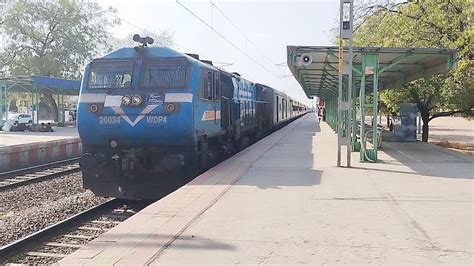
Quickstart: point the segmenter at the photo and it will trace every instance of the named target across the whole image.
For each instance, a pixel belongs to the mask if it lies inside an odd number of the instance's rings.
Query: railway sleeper
[[[46,243],[47,246],[58,247],[76,248],[79,248],[83,246],[84,245],[74,244],[62,243],[54,242],[53,242]]]
[[[110,225],[116,225],[121,223],[122,222],[114,221],[105,221],[99,220],[95,220],[90,222],[95,224]]]
[[[29,256],[40,257],[57,258],[63,258],[67,256],[67,254],[57,254],[41,252],[28,252],[27,255]]]
[[[16,178],[16,179],[23,180],[29,180],[36,179],[36,177],[31,177],[23,176],[19,176],[17,177]]]
[[[92,236],[80,235],[74,235],[69,234],[62,236],[66,238],[79,239],[91,240],[95,237]]]
[[[89,231],[101,231],[99,232],[107,231],[101,228],[93,227],[82,226],[77,228],[80,230]]]

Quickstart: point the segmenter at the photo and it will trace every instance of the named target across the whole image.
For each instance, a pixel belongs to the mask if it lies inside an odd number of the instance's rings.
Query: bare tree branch
[[[430,121],[438,117],[449,116],[458,113],[468,113],[473,111],[473,108],[469,108],[469,109],[460,110],[448,111],[436,113],[431,116],[428,121]]]

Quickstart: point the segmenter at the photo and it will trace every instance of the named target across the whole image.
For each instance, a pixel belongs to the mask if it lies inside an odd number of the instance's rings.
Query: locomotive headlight
[[[140,105],[142,102],[142,97],[138,95],[133,95],[132,98],[131,103],[132,101],[132,105]]]
[[[130,105],[130,104],[132,101],[131,97],[126,95],[127,96],[123,96],[122,99],[122,104],[126,105]]]
[[[98,112],[99,108],[100,107],[96,104],[90,104],[89,107],[89,111],[93,113],[94,113]]]
[[[176,107],[173,103],[168,103],[165,108],[166,113],[167,112],[171,112],[170,113],[175,111]]]
[[[118,141],[116,139],[112,139],[111,141],[110,139],[110,145],[112,148],[116,148],[118,145]]]

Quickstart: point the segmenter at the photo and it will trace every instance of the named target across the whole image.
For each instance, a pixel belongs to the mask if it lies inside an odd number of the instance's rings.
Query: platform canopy
[[[408,82],[446,72],[454,68],[454,63],[456,59],[456,50],[448,49],[412,48],[352,47],[352,61],[349,57],[349,48],[324,46],[287,46],[287,63],[293,75],[301,85],[308,98],[315,96],[325,100],[323,105],[321,100],[319,106],[324,106],[323,118],[338,134],[338,165],[340,162],[341,146],[347,146],[348,151],[360,151],[362,161],[377,162],[377,150],[381,143],[377,117],[378,111],[378,90],[396,88]],[[370,117],[371,123],[367,124],[367,113]],[[350,160],[350,152],[348,152],[348,161]]]
[[[10,101],[9,97],[11,92],[19,92],[26,93],[30,95],[28,102],[28,113],[32,113],[34,123],[38,123],[37,113],[41,99],[40,100],[40,95],[45,92],[50,92],[57,104],[59,115],[59,122],[65,122],[65,115],[63,111],[65,111],[64,96],[70,96],[79,95],[81,82],[77,80],[71,80],[42,76],[32,75],[29,76],[0,77],[0,126],[2,126],[8,115],[9,105]]]
[[[26,92],[30,92],[34,93],[44,89],[48,89],[53,92],[57,94],[68,95],[78,95],[80,87],[81,82],[77,80],[72,80],[41,76],[33,75],[31,76],[22,76],[6,77],[0,78],[0,82],[7,91]]]
[[[364,55],[376,55],[378,62],[378,88],[381,89],[393,88],[414,80],[445,72],[453,68],[453,64],[456,58],[456,50],[448,49],[414,48],[393,48],[371,47],[353,47],[353,68],[355,80],[355,86],[360,83],[362,72],[362,64]],[[339,48],[335,46],[287,46],[287,63],[293,75],[301,85],[305,93],[308,97],[321,96],[327,93],[337,92],[338,84],[338,80],[339,60],[338,56]],[[310,54],[312,58],[312,62],[305,66],[301,63],[300,57],[304,54]],[[367,85],[370,85],[370,80],[367,80]]]

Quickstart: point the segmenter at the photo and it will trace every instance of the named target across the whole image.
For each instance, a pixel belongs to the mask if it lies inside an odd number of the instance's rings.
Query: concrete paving
[[[5,147],[9,146],[25,144],[38,143],[55,140],[74,138],[79,138],[78,132],[76,127],[53,127],[54,132],[12,132],[0,131],[0,147]]]
[[[474,120],[470,120],[462,117],[440,117],[430,121],[429,126],[429,142],[441,142],[445,141],[463,144],[474,148]],[[386,124],[386,117],[381,115],[381,119],[378,123],[385,126]],[[366,123],[370,125],[371,121],[368,116],[366,119]],[[417,134],[417,139],[421,141],[421,132]]]
[[[455,142],[465,144],[469,146],[474,147],[474,120],[469,120],[465,118],[459,117],[440,117],[430,121],[429,138],[429,142],[439,142],[444,141]]]
[[[60,264],[179,264],[183,263],[216,264],[264,263],[269,264],[308,263],[377,263],[430,264],[435,263],[474,264],[474,208],[473,157],[423,143],[385,143],[379,155],[381,162],[376,164],[358,162],[358,154],[353,153],[354,168],[335,168],[336,150],[336,135],[325,123],[317,124],[314,114],[309,114],[263,140],[229,160],[205,173],[186,186],[144,210],[61,261]]]

